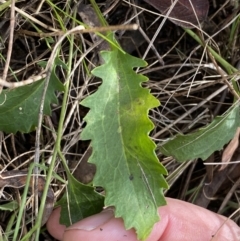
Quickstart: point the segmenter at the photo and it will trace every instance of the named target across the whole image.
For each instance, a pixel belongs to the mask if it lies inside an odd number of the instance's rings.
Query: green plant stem
[[[16,241],[17,239],[17,237],[19,233],[21,221],[25,207],[26,199],[27,199],[27,195],[29,188],[31,176],[31,174],[33,170],[33,168],[37,165],[32,164],[31,166],[30,164],[29,171],[27,177],[25,186],[24,191],[22,197],[20,208],[18,214],[18,216],[15,229],[14,232],[13,241]]]
[[[238,69],[235,68],[224,59],[215,51],[210,47],[204,43],[203,42],[192,30],[188,29],[184,29],[191,37],[195,39],[198,43],[204,47],[206,47],[216,60],[218,62],[223,66],[229,75],[233,74],[234,73],[238,72]],[[239,92],[240,94],[239,88],[235,80],[235,78],[232,78],[231,82],[233,87],[232,91],[234,96],[234,102],[238,100],[239,100]],[[230,84],[229,87],[230,88],[231,88]]]
[[[99,20],[101,24],[101,26],[108,26],[108,24],[99,8],[95,1],[96,0],[90,0],[90,2]],[[107,33],[112,33],[110,32],[109,32]]]
[[[68,96],[70,84],[71,72],[72,68],[72,64],[74,48],[74,35],[71,35],[70,41],[69,53],[67,74],[66,76],[67,76],[65,84],[65,90],[63,98],[63,101],[64,105],[62,105],[61,113],[60,118],[59,125],[61,128],[61,132],[63,129],[64,121],[66,114]],[[64,160],[66,160],[61,158],[63,162],[63,164],[66,170],[68,171],[68,167],[66,162],[65,164]],[[57,151],[59,152],[57,153],[61,153],[60,145]],[[64,133],[61,133],[61,137],[62,135]]]
[[[24,241],[29,240],[29,239],[33,233],[37,230],[37,234],[39,234],[40,227],[41,225],[42,215],[45,207],[45,203],[49,186],[50,186],[52,175],[54,169],[58,151],[60,151],[61,147],[61,143],[63,126],[64,121],[66,112],[67,101],[69,89],[70,82],[68,77],[70,72],[72,63],[69,60],[68,67],[69,67],[68,71],[67,80],[64,87],[65,87],[62,106],[61,111],[59,123],[58,127],[56,143],[54,147],[52,158],[51,162],[49,166],[48,173],[46,177],[46,181],[45,186],[43,193],[39,210],[39,214],[36,223],[32,229],[23,237],[22,241]],[[54,48],[54,49],[50,58],[51,59],[55,55],[57,51],[60,47],[61,42],[62,43],[63,39],[74,32],[74,28],[71,32],[69,32],[62,36],[62,37],[59,41]],[[46,66],[47,72],[51,73],[52,71],[52,63],[48,62],[50,63]],[[73,39],[71,39],[70,44],[70,52],[69,59],[71,59],[72,55]]]
[[[23,194],[21,200],[21,204],[18,212],[16,225],[15,228],[14,232],[13,241],[17,240],[17,235],[19,234],[21,219],[22,221],[23,213],[25,208],[25,204],[27,199],[27,194],[29,190],[29,188],[32,172],[34,167],[37,166],[42,169],[47,171],[48,167],[42,166],[40,163],[39,165],[32,163],[29,168],[29,170],[25,185]],[[54,178],[55,178],[60,181],[60,182],[65,183],[65,180],[64,180],[59,176],[57,174],[53,173]],[[9,229],[10,232],[12,226],[11,225],[11,221],[9,221],[8,226],[9,227],[6,231],[7,234]],[[12,219],[16,218],[15,217],[15,216],[11,218]],[[31,237],[26,236],[29,238]]]
[[[235,68],[225,60],[216,52],[210,47],[208,46],[206,46],[210,52],[214,57],[226,70],[228,74],[230,74],[234,73],[238,71],[239,70]],[[192,30],[188,29],[184,29],[191,37],[195,39],[198,43],[204,47],[205,47],[205,45],[202,41]]]
[[[13,212],[13,213],[8,221],[7,228],[6,228],[4,236],[3,241],[7,241],[11,239],[9,237],[10,235],[13,231],[13,225],[17,215],[16,212]],[[0,239],[1,241],[1,236]]]
[[[234,42],[234,41],[237,37],[238,33],[237,33],[239,28],[240,22],[240,16],[238,16],[238,17],[232,24],[231,30],[230,33],[229,42],[228,46],[230,47],[234,47],[232,46],[231,46]]]
[[[72,67],[73,52],[74,40],[74,34],[72,34],[69,41],[70,45],[69,50],[69,55],[68,62],[67,67],[68,65],[67,74],[67,80],[65,83],[65,89],[64,93],[63,100],[60,117],[58,128],[57,135],[56,145],[54,149],[54,153],[53,157],[56,161],[57,153],[61,151],[61,143],[63,132],[63,126],[66,114],[67,104],[69,91],[70,81],[70,75]],[[50,167],[49,166],[49,171],[47,177],[46,182],[47,188],[50,184],[52,175],[53,169],[54,171],[55,162],[52,161]],[[40,209],[42,205],[43,207],[42,212],[44,208],[44,203],[42,200],[41,204]],[[46,195],[48,189],[45,188],[44,191],[46,190]],[[41,219],[38,218],[38,221],[41,221]],[[39,208],[39,212],[41,211]],[[37,237],[39,236],[38,234]]]
[[[1,3],[0,7],[0,11],[2,11],[9,6],[10,6],[10,5],[12,1],[10,0],[4,3]],[[14,1],[16,2],[19,0]]]
[[[124,52],[116,40],[115,41],[114,35],[112,31],[107,31],[103,33],[95,33],[99,36],[105,40],[109,43],[112,50],[114,50],[116,48],[123,52]],[[96,0],[90,0],[90,2],[101,24],[101,26],[107,27],[108,25],[108,24],[99,8],[95,1]]]

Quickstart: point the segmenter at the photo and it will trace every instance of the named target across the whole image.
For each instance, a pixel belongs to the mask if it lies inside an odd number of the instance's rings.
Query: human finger
[[[216,240],[221,241],[235,241],[240,240],[240,228],[231,220],[225,222],[226,218],[211,212],[205,209],[189,203],[178,200],[167,198],[168,205],[159,208],[159,213],[161,218],[160,222],[156,223],[147,241],[188,241],[192,240],[199,241],[212,241]],[[62,230],[60,233],[64,232],[62,239],[70,241],[93,240],[104,241],[109,240],[114,241],[114,240],[137,241],[137,237],[135,231],[132,229],[126,231],[122,219],[118,218],[114,218],[113,211],[108,210],[87,218],[67,228],[60,226]]]

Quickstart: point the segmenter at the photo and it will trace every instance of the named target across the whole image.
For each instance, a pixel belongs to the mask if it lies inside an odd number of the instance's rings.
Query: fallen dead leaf
[[[208,12],[209,8],[209,4],[208,0],[144,0],[148,3],[154,7],[158,10],[164,15],[168,15],[170,20],[176,24],[186,28],[193,28],[195,24],[197,26],[198,26],[206,19]]]

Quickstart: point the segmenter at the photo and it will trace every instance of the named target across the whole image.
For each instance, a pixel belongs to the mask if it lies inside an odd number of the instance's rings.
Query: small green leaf
[[[115,206],[115,216],[123,218],[126,229],[135,228],[139,239],[146,239],[155,224],[159,219],[157,208],[162,205],[166,204],[162,189],[169,188],[163,176],[167,174],[166,170],[159,162],[154,151],[156,146],[148,135],[154,126],[148,117],[148,110],[159,105],[159,101],[149,93],[148,89],[142,87],[141,83],[148,80],[145,76],[137,74],[133,71],[133,68],[146,66],[146,62],[115,49],[110,52],[102,52],[102,57],[105,62],[105,64],[93,70],[93,74],[101,78],[103,82],[98,91],[93,94],[82,101],[81,104],[91,109],[85,119],[87,123],[86,127],[83,131],[81,137],[84,140],[92,139],[92,144],[93,152],[89,162],[94,163],[97,169],[93,182],[93,186],[100,186],[104,188],[106,193],[105,202],[105,206]]]
[[[17,209],[18,208],[19,208],[18,202],[14,201],[13,201],[3,204],[0,205],[0,210],[5,211],[13,211]]]
[[[60,220],[61,224],[68,226],[84,218],[102,211],[104,199],[100,194],[96,193],[93,187],[85,185],[79,182],[67,171],[68,180],[68,184],[66,188],[66,193],[59,202],[61,209],[61,215]]]
[[[207,127],[199,129],[198,131],[187,135],[177,135],[174,139],[169,141],[160,148],[160,150],[164,155],[169,156],[173,156],[177,160],[181,162],[186,161],[197,158],[202,158],[200,159],[205,160],[215,151],[222,149],[224,145],[230,141],[233,137],[236,131],[240,124],[239,105],[237,104],[228,110],[223,116],[219,116],[214,119]]]
[[[38,121],[38,117],[42,95],[43,94],[44,82],[42,79],[34,83],[14,89],[3,90],[0,96],[0,131],[3,131],[7,133],[15,133],[18,131],[25,133],[32,131],[35,126],[37,126]],[[44,114],[51,115],[51,109],[50,107],[51,103],[59,103],[55,94],[56,90],[60,91],[64,90],[63,86],[53,71],[51,75],[50,80],[47,91],[44,106]]]

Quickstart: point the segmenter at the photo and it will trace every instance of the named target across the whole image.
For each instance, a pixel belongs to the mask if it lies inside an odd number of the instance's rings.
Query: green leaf
[[[0,210],[5,211],[13,211],[17,209],[18,208],[19,208],[18,202],[14,201],[13,201],[3,204],[0,205]]]
[[[38,121],[38,117],[42,95],[43,94],[44,82],[42,79],[34,83],[14,89],[3,90],[0,96],[0,131],[3,131],[7,133],[15,133],[18,131],[25,133],[32,131],[35,126],[37,126]],[[62,84],[57,77],[54,72],[51,75],[51,76],[45,99],[44,110],[44,115],[51,115],[51,109],[50,107],[51,103],[58,103],[55,93],[56,90],[63,91],[64,89]]]
[[[200,159],[205,160],[215,151],[222,149],[224,145],[230,141],[233,137],[236,131],[240,124],[239,105],[237,104],[228,110],[223,116],[219,116],[214,119],[211,124],[204,128],[199,129],[198,131],[187,135],[177,135],[174,139],[169,141],[160,148],[160,151],[167,156],[173,156],[177,160],[181,162],[186,161],[197,158],[202,158]]]
[[[84,218],[102,211],[104,199],[101,195],[95,192],[93,187],[85,185],[79,182],[67,171],[68,180],[68,184],[66,188],[66,193],[59,202],[61,206],[61,212],[60,223],[68,226]]]
[[[93,152],[89,162],[94,163],[97,169],[93,182],[93,186],[100,186],[104,188],[106,193],[105,202],[105,206],[115,206],[115,217],[123,217],[126,229],[135,228],[139,239],[146,239],[151,231],[153,226],[159,219],[157,208],[162,205],[166,204],[163,193],[163,188],[169,188],[163,176],[167,174],[166,170],[159,162],[154,151],[156,146],[148,135],[154,126],[148,117],[148,110],[159,105],[159,101],[151,95],[149,90],[142,87],[141,83],[148,80],[145,76],[137,74],[133,71],[133,68],[146,66],[146,62],[115,49],[110,52],[102,52],[102,57],[105,62],[105,64],[92,70],[94,75],[102,78],[103,82],[98,91],[91,95],[81,102],[81,104],[91,109],[85,118],[87,125],[83,131],[81,137],[84,140],[92,139],[92,144]]]

